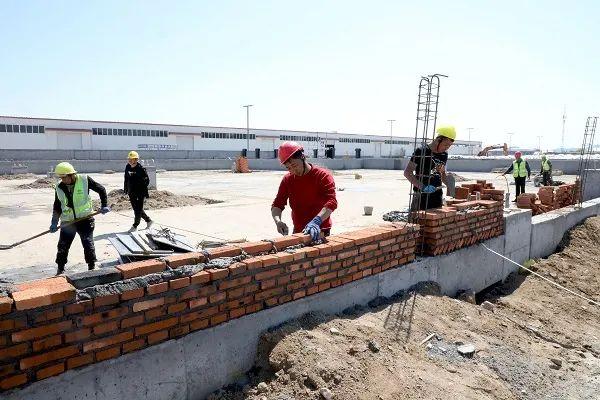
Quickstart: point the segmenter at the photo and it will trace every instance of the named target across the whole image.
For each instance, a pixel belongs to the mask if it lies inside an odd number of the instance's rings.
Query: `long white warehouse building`
[[[0,116],[0,149],[87,150],[196,150],[221,152],[226,151],[240,151],[247,147],[246,128],[241,128],[103,121]],[[266,129],[250,129],[249,149],[253,154],[259,148],[263,158],[271,158],[281,143],[288,140],[293,140],[303,144],[307,153],[325,156],[326,149],[329,156],[342,157],[355,157],[359,148],[361,157],[382,157],[410,155],[414,147],[414,138],[378,135],[371,135]],[[450,150],[450,154],[476,154],[481,148],[481,142],[458,140]]]

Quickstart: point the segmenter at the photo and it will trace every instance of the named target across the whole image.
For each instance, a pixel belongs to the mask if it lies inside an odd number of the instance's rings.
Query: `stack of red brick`
[[[517,199],[517,205],[519,208],[532,209],[533,215],[537,215],[567,206],[576,204],[579,200],[579,185],[577,181],[575,184],[565,184],[557,187],[551,186],[544,186],[539,188],[537,195],[530,193],[521,194]]]
[[[495,189],[492,183],[489,183],[484,180],[477,180],[477,183],[471,184],[463,184],[459,187],[455,187],[455,200],[451,201],[453,204],[457,204],[463,201],[471,201],[476,199],[478,192],[481,200],[487,200],[504,201],[504,190]]]
[[[447,253],[502,234],[504,232],[503,205],[501,201],[487,200],[480,200],[467,202],[425,211],[419,211],[416,216],[421,229],[421,235],[417,250],[418,254],[435,255]]]
[[[210,258],[239,256],[244,251],[253,256],[224,268],[203,270],[195,274],[136,288],[127,286],[119,293],[76,302],[76,289],[63,276],[19,285],[10,297],[0,297],[0,390],[6,390],[62,373],[67,370],[109,359],[202,329],[208,328],[242,316],[321,292],[409,262],[414,259],[419,226],[410,224],[386,225],[330,236],[327,243],[288,251],[280,251],[290,246],[309,243],[310,238],[305,235],[286,236],[270,241],[247,243],[210,250]],[[123,280],[205,262],[207,257],[201,253],[188,253],[155,260],[150,260],[117,266]]]

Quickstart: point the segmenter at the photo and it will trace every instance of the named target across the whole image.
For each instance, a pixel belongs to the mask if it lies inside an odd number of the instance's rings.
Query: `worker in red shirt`
[[[335,183],[332,174],[326,169],[311,164],[306,161],[303,147],[295,142],[285,142],[280,146],[278,154],[280,162],[289,172],[281,181],[277,195],[272,204],[271,213],[279,233],[286,236],[289,232],[288,226],[281,220],[282,212],[289,200],[294,227],[293,234],[302,232],[310,235],[313,241],[319,241],[321,231],[325,236],[329,235],[332,224],[330,216],[337,206]]]

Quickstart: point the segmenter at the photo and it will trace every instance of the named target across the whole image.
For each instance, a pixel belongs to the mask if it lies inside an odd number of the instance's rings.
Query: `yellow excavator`
[[[489,151],[496,149],[501,149],[503,150],[503,154],[504,156],[508,156],[508,147],[506,143],[502,144],[491,145],[486,147],[480,151],[477,155],[480,156],[488,156]]]

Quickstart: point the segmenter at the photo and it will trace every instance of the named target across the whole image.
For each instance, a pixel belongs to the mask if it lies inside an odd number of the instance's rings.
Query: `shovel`
[[[15,247],[26,242],[27,242],[51,232],[49,229],[45,231],[28,238],[9,245],[0,244],[0,250],[7,250]],[[76,223],[90,218],[96,215],[100,214],[100,211],[96,211],[88,216],[61,224],[58,229],[75,224]]]

